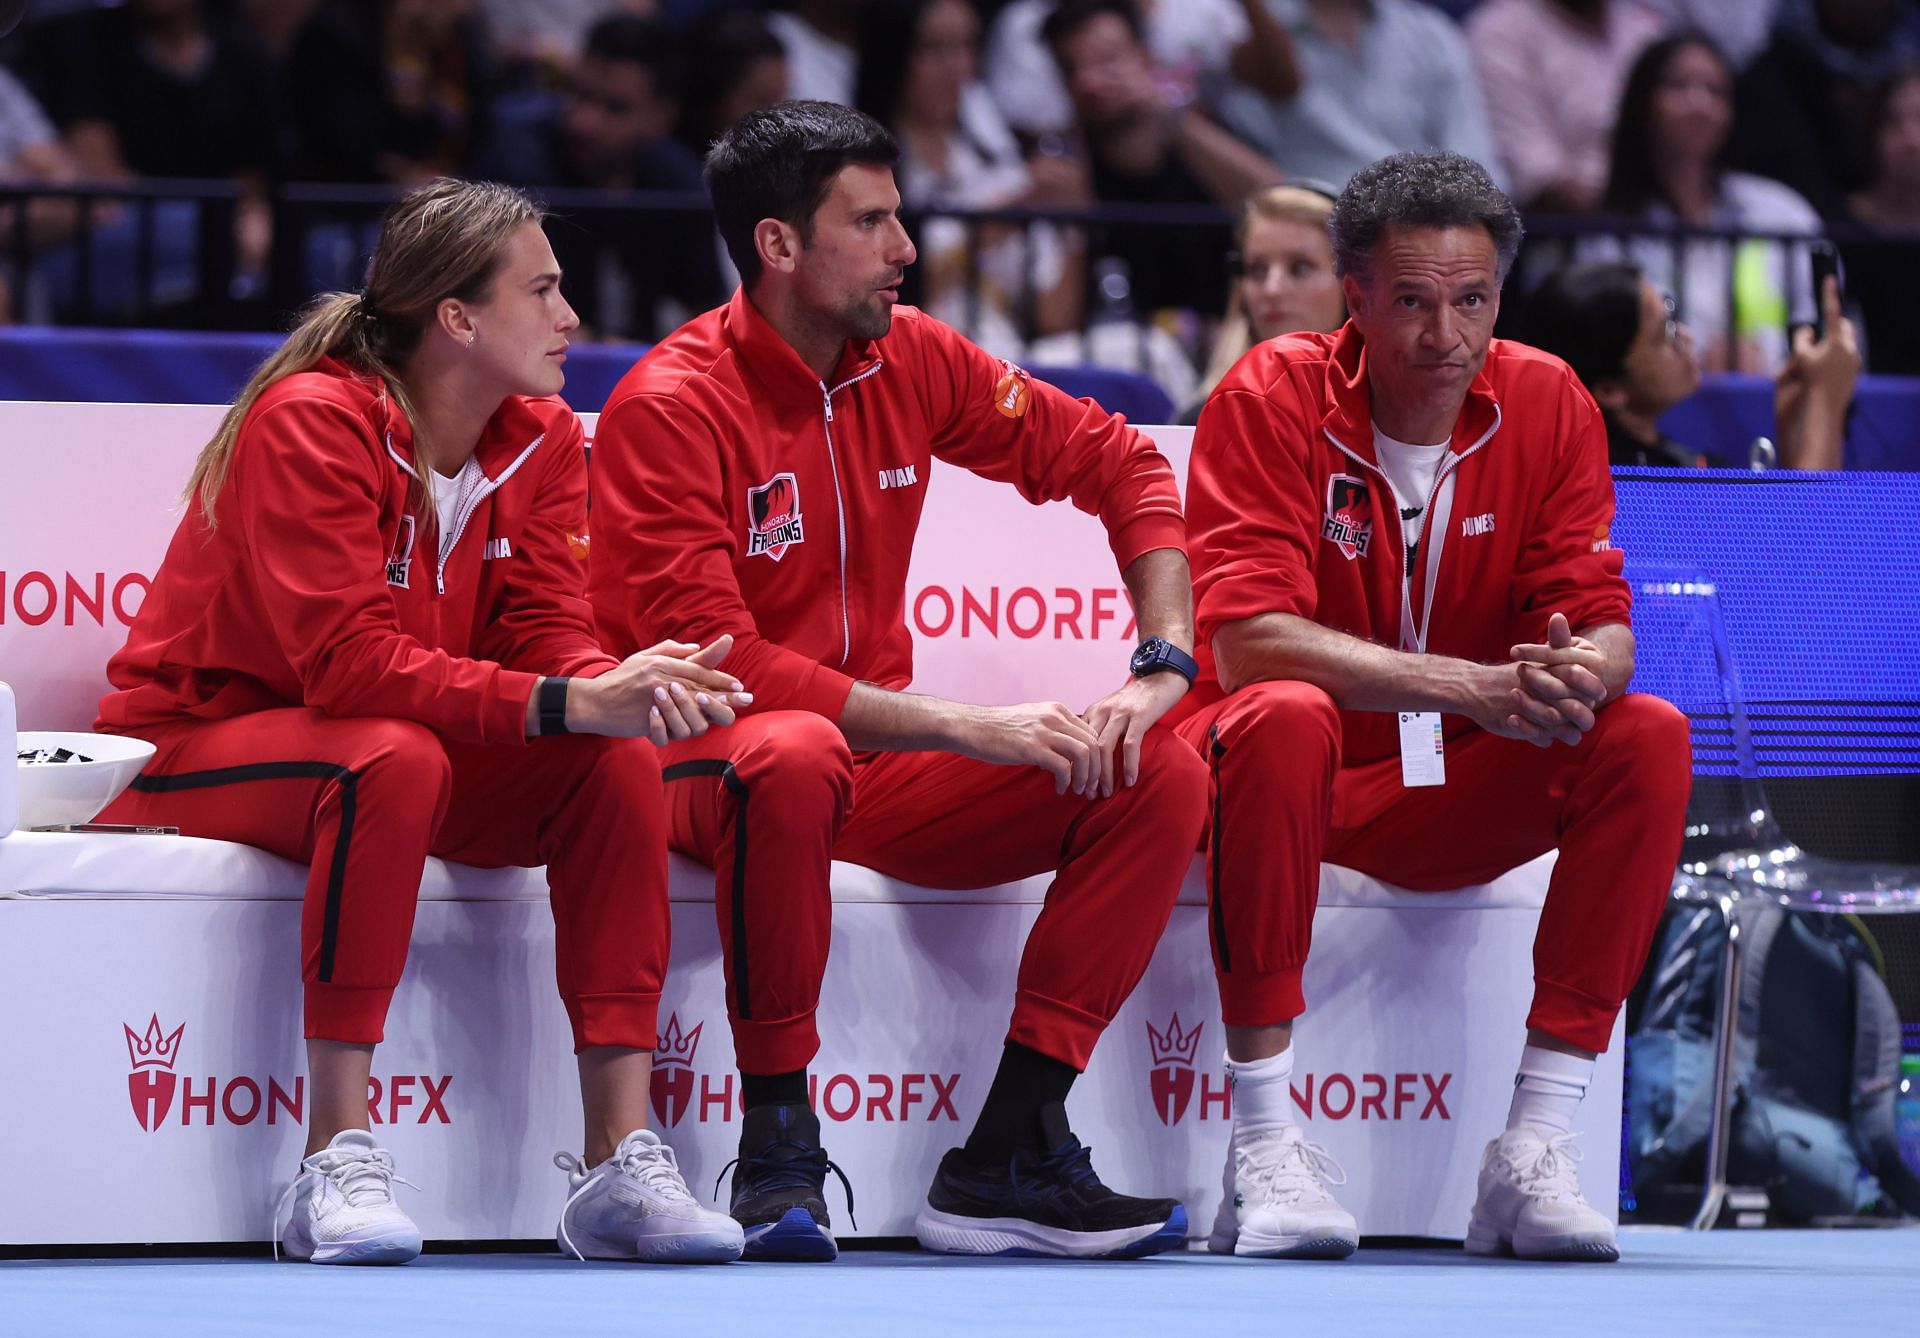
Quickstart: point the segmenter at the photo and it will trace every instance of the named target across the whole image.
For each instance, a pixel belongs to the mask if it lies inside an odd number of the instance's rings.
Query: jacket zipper
[[[451,554],[480,503],[501,487],[544,442],[544,433],[534,439],[497,478],[490,478],[474,495],[457,515],[452,537],[441,535],[436,568],[436,594],[445,595],[445,568]],[[389,455],[410,476],[419,478],[412,466],[394,450],[391,431],[386,437],[386,447]]]
[[[844,668],[851,656],[850,602],[846,575],[847,555],[846,508],[837,466],[837,458],[831,428],[834,419],[832,395],[878,372],[883,364],[876,361],[874,366],[831,388],[823,380],[819,382],[823,397],[824,431],[836,498],[836,514],[839,548],[839,578],[843,631],[843,650],[840,667]]]

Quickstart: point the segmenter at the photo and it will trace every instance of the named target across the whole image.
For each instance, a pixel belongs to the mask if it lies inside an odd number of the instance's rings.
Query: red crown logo
[[[1173,1064],[1192,1067],[1204,1023],[1198,1024],[1189,1031],[1182,1032],[1177,1013],[1175,1012],[1165,1033],[1156,1029],[1149,1021],[1147,1025],[1154,1066]]]
[[[704,1022],[696,1024],[690,1031],[683,1033],[680,1028],[676,1014],[671,1014],[667,1024],[660,1034],[654,1060],[656,1067],[667,1066],[691,1067]]]
[[[173,1070],[184,1028],[184,1022],[170,1034],[164,1034],[155,1014],[144,1034],[136,1034],[131,1027],[123,1023],[132,1068],[136,1071],[145,1068]]]

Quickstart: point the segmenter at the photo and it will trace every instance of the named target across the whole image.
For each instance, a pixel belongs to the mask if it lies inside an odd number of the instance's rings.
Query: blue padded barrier
[[[271,334],[17,327],[0,330],[0,399],[84,402],[173,403],[227,403],[236,395],[255,367],[279,346],[281,336]],[[1174,406],[1157,384],[1143,375],[1099,367],[1035,367],[1033,373],[1077,397],[1086,397],[1135,423],[1164,423],[1172,417]],[[577,344],[569,353],[564,396],[578,412],[599,412],[618,379],[647,351],[647,344]]]
[[[1809,474],[1715,470],[1616,469],[1618,512],[1611,539],[1624,553],[1630,582],[1679,568],[1696,571],[1715,585],[1760,777],[1920,773],[1920,476],[1877,472]],[[1715,665],[1694,645],[1663,639],[1652,624],[1640,630],[1635,688],[1675,700],[1696,717],[1696,773],[1737,775],[1731,730],[1702,729],[1699,722],[1724,695]]]

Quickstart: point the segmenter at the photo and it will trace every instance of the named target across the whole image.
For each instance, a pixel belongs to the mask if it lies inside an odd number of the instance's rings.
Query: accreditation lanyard
[[[1425,533],[1420,546],[1424,570],[1423,600],[1417,621],[1413,611],[1410,564],[1403,559],[1400,566],[1402,591],[1400,647],[1404,652],[1425,653],[1433,617],[1437,579],[1450,522],[1454,493],[1454,468],[1459,458],[1450,454],[1443,458],[1424,509]],[[1439,711],[1402,711],[1398,713],[1403,786],[1410,788],[1437,786],[1445,784],[1444,739]]]
[[[1413,653],[1426,653],[1433,616],[1437,578],[1445,542],[1449,529],[1454,496],[1455,468],[1460,457],[1449,454],[1443,458],[1427,502],[1425,536],[1420,545],[1424,571],[1423,597],[1418,618],[1414,614],[1410,566],[1404,559],[1404,535],[1401,568],[1401,605],[1400,650]]]

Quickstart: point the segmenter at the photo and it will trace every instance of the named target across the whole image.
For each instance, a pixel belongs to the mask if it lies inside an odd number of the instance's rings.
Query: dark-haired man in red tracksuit
[[[1177,728],[1214,770],[1208,876],[1214,951],[1234,1087],[1234,1129],[1213,1248],[1263,1256],[1329,1257],[1354,1249],[1355,1221],[1328,1193],[1323,1154],[1306,1141],[1288,1108],[1292,1021],[1306,1007],[1300,989],[1323,857],[1410,889],[1450,889],[1485,881],[1558,846],[1560,852],[1535,939],[1535,994],[1507,1129],[1486,1148],[1467,1243],[1471,1252],[1603,1261],[1618,1257],[1611,1222],[1583,1200],[1570,1122],[1646,953],[1679,853],[1691,769],[1686,718],[1659,698],[1624,693],[1634,665],[1628,589],[1608,535],[1614,507],[1604,428],[1592,399],[1558,358],[1491,338],[1501,282],[1520,239],[1519,217],[1479,166],[1453,153],[1397,154],[1355,174],[1329,222],[1352,321],[1335,335],[1287,335],[1255,348],[1224,379],[1199,417],[1188,484],[1202,673]]]
[[[786,103],[742,120],[709,155],[708,176],[722,233],[745,279],[732,301],[664,340],[614,390],[596,432],[591,593],[609,647],[733,635],[729,668],[753,689],[756,707],[730,733],[665,753],[672,845],[715,866],[729,1006],[748,1105],[732,1199],[752,1257],[831,1258],[817,1120],[807,1105],[806,1067],[819,1045],[813,1017],[829,946],[829,859],[848,859],[924,885],[964,889],[1059,870],[1023,955],[1004,1057],[969,1143],[944,1159],[917,1226],[923,1244],[948,1251],[1147,1254],[1184,1241],[1185,1214],[1174,1201],[1126,1198],[1102,1186],[1066,1125],[1062,1101],[1102,1030],[1136,983],[1165,924],[1204,819],[1205,765],[1173,736],[1151,728],[1188,688],[1191,595],[1180,506],[1169,465],[1137,431],[986,354],[937,320],[894,303],[914,249],[899,221],[892,138],[868,116],[826,103]],[[980,708],[915,694],[903,599],[912,548],[933,456],[1011,484],[1032,502],[1066,498],[1103,519],[1146,638],[1124,686],[1079,715],[1056,703]]]

